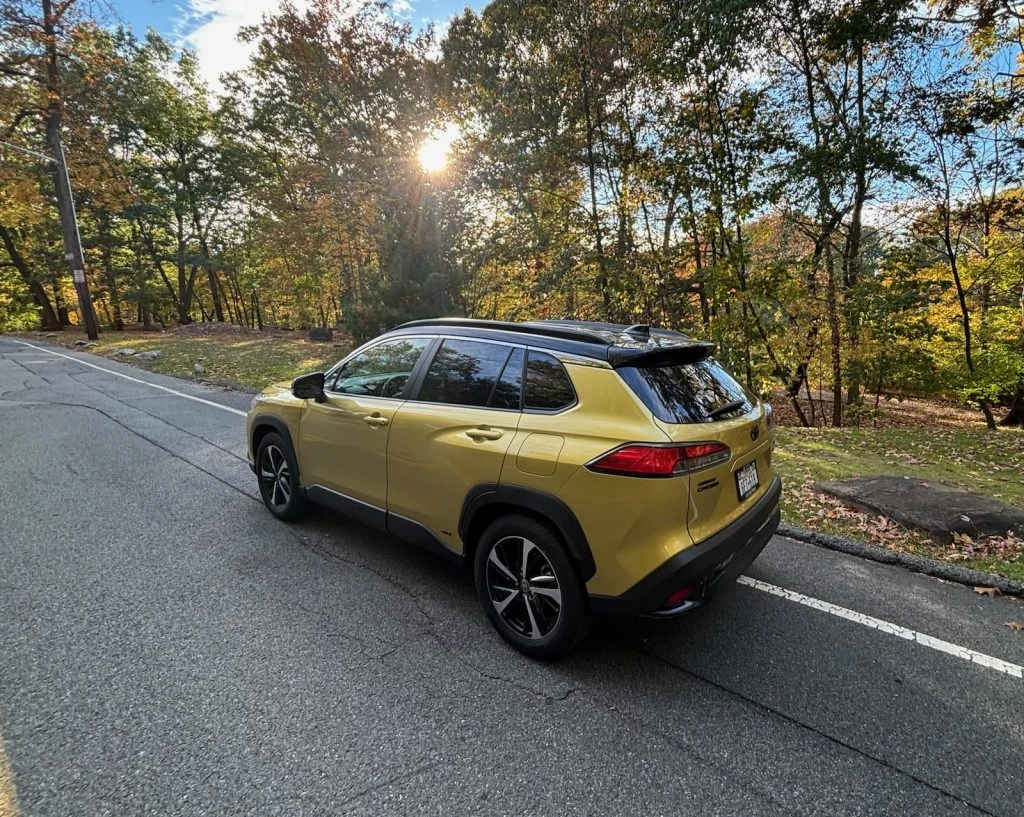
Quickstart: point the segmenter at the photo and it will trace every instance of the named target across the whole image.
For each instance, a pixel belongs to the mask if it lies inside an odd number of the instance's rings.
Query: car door
[[[387,491],[387,450],[391,421],[403,401],[418,361],[434,339],[429,337],[401,337],[380,342],[357,353],[329,374],[325,382],[325,397],[322,402],[308,400],[300,422],[300,471],[303,484],[314,497],[340,506],[354,499],[355,505],[342,508],[370,522],[383,525]]]
[[[392,514],[426,527],[443,545],[460,553],[463,548],[456,528],[468,490],[480,484],[497,484],[505,456],[520,418],[524,350],[520,346],[477,339],[445,337],[426,368],[416,392],[399,408],[393,419],[388,451],[388,497],[389,527]]]

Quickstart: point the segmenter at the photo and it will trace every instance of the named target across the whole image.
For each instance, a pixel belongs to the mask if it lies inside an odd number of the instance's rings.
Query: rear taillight
[[[590,470],[603,473],[643,477],[670,477],[703,469],[729,460],[730,454],[728,447],[716,442],[676,445],[628,444],[611,451],[588,464]]]

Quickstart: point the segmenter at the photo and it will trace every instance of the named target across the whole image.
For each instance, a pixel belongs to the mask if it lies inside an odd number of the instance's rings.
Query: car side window
[[[326,388],[335,393],[368,396],[397,398],[401,396],[412,372],[423,352],[432,341],[428,338],[403,338],[386,341],[367,349],[349,360],[343,365]]]
[[[508,345],[449,338],[444,340],[430,364],[416,399],[421,401],[468,406],[487,407],[501,374],[513,351]]]
[[[526,369],[525,408],[539,410],[556,410],[568,407],[577,400],[571,381],[563,365],[551,354],[530,350]]]
[[[512,352],[505,365],[501,375],[495,386],[488,404],[489,407],[514,410],[519,410],[521,406],[523,367],[524,352],[520,347]]]

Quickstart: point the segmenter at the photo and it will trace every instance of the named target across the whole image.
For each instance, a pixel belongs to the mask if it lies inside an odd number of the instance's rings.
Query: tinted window
[[[697,363],[660,367],[619,369],[620,374],[656,417],[668,423],[693,423],[729,419],[752,410],[755,401],[753,397],[713,359],[709,358]],[[717,414],[713,412],[734,403],[736,407]]]
[[[516,410],[520,409],[522,386],[523,362],[524,354],[523,350],[516,348],[508,359],[501,376],[496,385],[489,403],[490,407]]]
[[[571,405],[575,400],[575,393],[567,373],[561,363],[549,354],[534,351],[530,351],[527,365],[525,399],[526,409],[556,410]]]
[[[381,342],[347,361],[327,387],[332,391],[347,394],[386,397],[400,397],[413,369],[430,340],[425,338],[412,338]]]
[[[417,399],[424,401],[462,405],[486,407],[501,373],[512,350],[509,346],[465,340],[445,339],[430,365]]]

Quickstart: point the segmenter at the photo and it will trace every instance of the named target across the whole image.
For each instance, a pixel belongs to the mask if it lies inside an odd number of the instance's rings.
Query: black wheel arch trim
[[[596,565],[586,536],[576,516],[566,503],[550,493],[522,486],[489,483],[475,486],[467,495],[461,512],[458,529],[459,535],[464,545],[468,546],[468,535],[475,517],[489,506],[500,505],[517,506],[544,517],[554,526],[567,546],[570,556],[576,564],[585,583],[596,574]]]
[[[297,483],[301,485],[298,458],[290,433],[286,424],[280,419],[271,415],[257,417],[254,421],[250,433],[249,446],[252,456],[251,468],[255,473],[256,447],[253,443],[259,429],[268,427],[279,434],[289,451],[288,452],[295,467]]]

